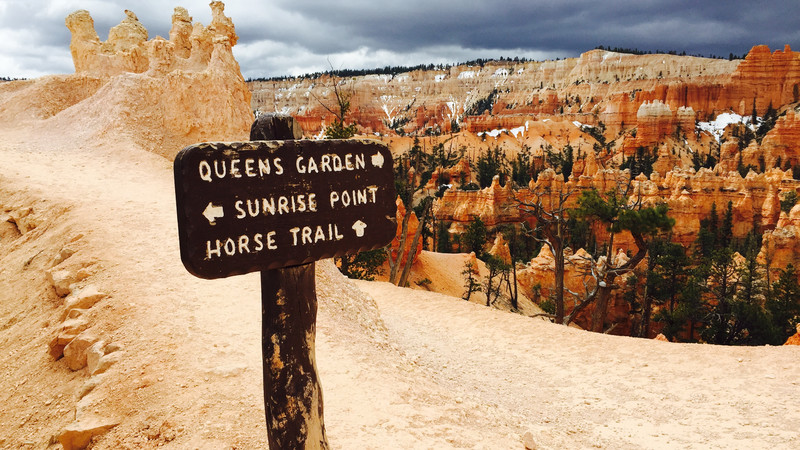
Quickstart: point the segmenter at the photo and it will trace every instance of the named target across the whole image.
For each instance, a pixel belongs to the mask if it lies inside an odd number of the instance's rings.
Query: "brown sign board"
[[[348,140],[299,140],[196,144],[183,149],[175,158],[174,171],[181,258],[188,271],[198,277],[212,279],[303,264],[325,258],[383,247],[391,241],[396,232],[396,196],[391,155],[386,145],[376,141],[352,139]]]

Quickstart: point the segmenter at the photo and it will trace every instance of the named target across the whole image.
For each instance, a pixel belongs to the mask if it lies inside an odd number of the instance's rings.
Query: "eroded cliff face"
[[[697,171],[676,169],[663,177],[655,172],[648,178],[641,174],[631,181],[632,198],[640,198],[645,205],[669,204],[669,215],[677,221],[672,231],[672,240],[687,246],[695,242],[701,220],[709,216],[713,204],[721,214],[731,202],[734,219],[734,237],[743,238],[756,226],[760,231],[771,230],[779,226],[780,200],[787,192],[800,189],[800,181],[792,179],[790,172],[775,169],[759,174],[751,172],[744,179],[735,171],[726,173],[705,169]],[[560,192],[573,192],[566,204],[567,208],[574,208],[582,190],[591,188],[605,193],[630,179],[629,172],[616,169],[602,169],[594,173],[564,181],[563,176],[548,169],[540,174],[537,181],[522,189],[513,189],[510,184],[501,187],[497,180],[489,187],[479,191],[447,190],[434,206],[436,219],[463,225],[479,217],[488,227],[525,221],[535,225],[533,218],[526,214],[520,206],[532,202],[536,192],[544,192],[544,203],[555,202]],[[635,250],[630,236],[623,233],[615,237],[615,244],[625,250]],[[594,231],[599,238],[608,237],[601,227]]]
[[[370,75],[348,79],[346,83],[352,91],[352,120],[358,124],[361,133],[393,136],[399,134],[430,135],[447,134],[458,130],[479,133],[494,130],[504,130],[513,135],[517,147],[542,148],[542,136],[553,136],[553,123],[576,123],[577,135],[570,137],[559,131],[560,139],[548,139],[557,149],[568,143],[594,145],[596,136],[580,130],[581,125],[601,126],[605,141],[623,140],[627,155],[640,146],[651,147],[670,135],[709,147],[708,138],[696,137],[694,121],[710,121],[725,111],[749,116],[754,106],[760,116],[772,105],[776,107],[800,101],[800,54],[787,47],[772,53],[766,46],[755,46],[744,60],[724,60],[672,55],[635,55],[593,50],[571,59],[540,62],[493,61],[480,66],[456,66],[439,70],[419,70],[396,75]],[[298,117],[307,135],[318,135],[333,117],[323,106],[335,104],[332,85],[336,80],[323,76],[315,79],[251,82],[253,109],[288,113]],[[480,152],[497,142],[470,143],[467,148]],[[624,133],[635,128],[639,136]]]
[[[737,171],[725,172],[718,170],[675,169],[662,176],[656,171],[648,178],[641,174],[633,179],[630,185],[631,201],[640,201],[646,206],[666,203],[669,207],[669,216],[675,220],[670,239],[690,249],[696,243],[701,220],[708,218],[714,205],[720,217],[731,203],[734,237],[743,239],[755,229],[763,234],[763,243],[759,259],[769,270],[773,280],[777,279],[781,270],[789,264],[800,265],[800,205],[795,206],[789,214],[781,212],[780,201],[787,193],[800,190],[800,181],[793,179],[790,172],[775,168],[762,173],[750,172],[744,179]],[[630,175],[628,170],[598,168],[591,175],[572,176],[569,180],[549,169],[544,171],[525,188],[515,189],[509,184],[501,186],[497,180],[489,187],[479,191],[448,190],[433,206],[437,220],[451,223],[450,230],[455,233],[462,232],[468,223],[479,218],[491,229],[504,224],[527,222],[532,230],[536,225],[536,219],[525,211],[525,204],[533,204],[541,199],[542,204],[557,204],[559,195],[572,191],[564,209],[576,208],[581,191],[588,189],[606,192],[628,182]],[[525,294],[533,298],[547,299],[552,290],[555,264],[549,249],[545,246],[537,257],[519,267],[518,278]],[[565,257],[565,285],[574,292],[583,291],[585,281],[592,285],[592,279],[587,277],[588,253],[583,249],[571,249]],[[622,296],[627,278],[621,277],[609,303],[609,321],[621,324],[615,334],[629,332],[628,307]],[[636,253],[637,247],[629,232],[621,232],[613,237],[615,260],[623,261],[627,254]],[[610,242],[610,235],[603,224],[595,223],[592,230],[598,242]],[[588,326],[591,306],[576,318],[576,324]]]
[[[755,46],[745,59],[732,61],[673,55],[630,55],[598,50],[589,51],[576,58],[557,61],[515,63],[510,61],[486,63],[482,66],[456,66],[441,70],[415,71],[397,75],[370,75],[351,79],[353,91],[353,119],[365,133],[379,132],[385,134],[398,129],[408,132],[449,132],[454,124],[473,132],[521,126],[531,115],[540,120],[560,116],[594,125],[601,121],[605,123],[609,137],[636,125],[642,104],[658,101],[669,107],[676,120],[679,107],[691,108],[699,120],[708,120],[729,109],[741,115],[749,114],[755,98],[757,112],[762,115],[771,103],[775,106],[798,101],[798,85],[800,81],[800,58],[788,47],[771,53],[767,46]],[[298,79],[285,81],[251,82],[254,108],[287,112],[304,118],[304,130],[314,134],[332,119],[320,103],[332,102],[331,78],[322,77],[315,79]],[[476,108],[481,100],[489,109],[482,114]]]
[[[90,12],[81,9],[69,15],[64,22],[72,34],[70,46],[76,74],[49,76],[23,83],[10,83],[0,91],[0,118],[9,122],[47,120],[49,126],[73,127],[80,123],[80,133],[88,140],[114,135],[127,137],[155,152],[171,158],[184,146],[201,141],[246,139],[254,116],[250,109],[251,96],[231,49],[238,40],[231,19],[225,16],[223,2],[215,1],[210,4],[214,18],[208,26],[193,22],[186,9],[175,7],[169,41],[158,36],[150,40],[147,31],[133,12],[126,10],[122,22],[110,30],[108,40],[104,42],[99,39]]]

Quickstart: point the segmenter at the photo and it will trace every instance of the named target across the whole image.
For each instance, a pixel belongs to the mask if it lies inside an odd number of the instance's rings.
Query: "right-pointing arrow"
[[[371,161],[374,167],[382,168],[385,160],[383,156],[380,152],[379,152],[374,155],[371,156]]]

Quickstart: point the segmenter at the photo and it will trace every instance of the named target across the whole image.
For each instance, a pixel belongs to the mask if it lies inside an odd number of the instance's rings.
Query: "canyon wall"
[[[725,60],[661,54],[651,55],[635,55],[593,50],[571,59],[540,62],[491,61],[481,66],[455,66],[438,70],[417,70],[396,75],[371,75],[351,78],[347,82],[352,90],[352,118],[364,133],[388,133],[401,128],[405,133],[450,132],[453,124],[473,132],[521,126],[532,116],[540,120],[560,116],[590,124],[605,122],[610,136],[635,125],[642,103],[658,101],[669,107],[674,114],[682,107],[691,108],[699,120],[707,120],[728,109],[741,115],[750,114],[754,101],[759,114],[764,114],[770,103],[776,106],[797,101],[800,81],[800,55],[789,48],[772,52],[765,46],[755,46],[744,60]],[[332,78],[323,76],[318,78],[250,82],[254,109],[285,112],[303,118],[304,129],[311,134],[318,133],[332,117],[319,103],[333,103]],[[482,113],[474,109],[482,99],[488,108]]]
[[[695,122],[710,122],[724,112],[748,117],[754,109],[762,116],[771,105],[777,108],[800,100],[800,54],[788,48],[772,52],[765,46],[755,46],[743,60],[725,60],[664,54],[648,55],[623,54],[601,50],[588,51],[578,58],[540,62],[491,61],[478,65],[463,65],[431,70],[416,70],[395,75],[369,75],[341,80],[325,75],[315,78],[249,82],[253,109],[288,113],[298,118],[307,136],[317,136],[334,119],[324,106],[336,104],[332,84],[339,81],[351,95],[351,120],[358,125],[359,133],[391,139],[407,134],[431,140],[431,145],[458,137],[465,151],[477,154],[499,146],[512,154],[525,149],[541,155],[545,148],[561,149],[568,144],[581,151],[608,143],[619,152],[599,157],[621,163],[620,154],[630,156],[640,147],[654,149],[664,157],[669,151],[661,145],[671,137],[670,147],[683,147],[682,156],[661,161],[658,170],[662,174],[689,161],[691,153],[717,151],[719,140],[695,127]],[[482,137],[479,141],[461,138],[465,132]],[[751,151],[751,159],[757,160],[763,151]],[[785,147],[781,142],[767,144]]]

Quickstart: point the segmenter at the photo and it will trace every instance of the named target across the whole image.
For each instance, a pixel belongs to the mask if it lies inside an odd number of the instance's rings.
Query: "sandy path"
[[[178,448],[265,448],[261,390],[259,285],[256,274],[211,281],[196,279],[184,271],[179,259],[170,162],[122,142],[99,146],[78,147],[70,137],[4,130],[0,134],[0,178],[3,188],[66,207],[70,212],[60,219],[69,223],[63,241],[75,234],[84,234],[99,268],[92,281],[112,296],[92,310],[93,330],[124,347],[126,356],[79,405],[77,393],[89,375],[81,371],[60,389],[70,412],[57,424],[62,427],[71,421],[77,408],[91,418],[123,420],[98,442],[97,448],[139,448],[166,444]],[[320,308],[317,352],[325,399],[326,426],[333,448],[386,448],[387,444],[393,448],[489,447],[500,442],[504,448],[520,441],[499,423],[487,429],[480,416],[455,403],[389,343],[374,303],[349,284],[326,262],[318,269]],[[50,437],[41,431],[53,424],[33,421],[8,436],[12,443],[36,443],[45,449]],[[0,415],[0,422],[18,423],[22,413],[12,405]],[[48,361],[48,370],[64,375],[63,363]],[[49,333],[56,332],[57,322],[53,317]],[[46,352],[40,345],[32,351]]]
[[[325,399],[326,426],[333,448],[520,448],[522,434],[529,430],[541,447],[672,448],[797,448],[800,427],[798,348],[729,348],[670,344],[583,333],[426,292],[399,289],[385,283],[358,283],[378,304],[343,279],[327,262],[318,269],[319,308],[317,353]],[[91,280],[112,296],[92,310],[93,329],[124,347],[125,356],[78,406],[76,394],[89,374],[68,372],[60,362],[45,362],[38,379],[59,378],[66,414],[56,418],[45,414],[46,406],[32,407],[28,397],[44,404],[47,393],[35,376],[23,387],[26,397],[12,396],[0,415],[7,437],[1,446],[47,448],[52,428],[70,423],[76,408],[91,417],[122,419],[121,423],[97,442],[96,448],[265,448],[261,383],[258,277],[253,275],[210,281],[195,279],[184,270],[179,260],[170,162],[124,143],[80,147],[64,130],[25,131],[0,130],[0,181],[4,190],[18,191],[69,208],[64,217],[64,241],[76,233],[86,234],[87,251],[100,268]],[[13,357],[3,359],[7,373],[24,369]],[[36,324],[59,312],[49,310],[27,319]],[[6,377],[2,389],[20,389]],[[54,333],[55,322],[44,333]]]
[[[375,297],[391,337],[436,383],[447,387],[455,396],[486,410],[487,423],[500,416],[516,431],[531,430],[535,440],[544,445],[616,448],[796,448],[800,441],[800,410],[796,407],[800,392],[800,369],[797,349],[786,347],[737,348],[700,345],[684,345],[592,334],[521,317],[440,295],[403,290],[386,283],[357,282],[359,287]]]

